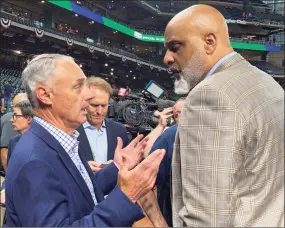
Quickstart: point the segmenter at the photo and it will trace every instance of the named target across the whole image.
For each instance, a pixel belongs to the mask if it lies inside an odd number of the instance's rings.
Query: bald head
[[[217,62],[223,57],[233,51],[230,44],[228,29],[225,19],[221,13],[213,7],[206,5],[194,5],[178,13],[168,24],[165,31],[165,45],[167,49],[164,59],[164,63],[170,66],[181,74],[176,75],[175,90],[177,93],[184,94],[188,93],[190,89],[197,85]]]
[[[194,5],[182,11],[175,16],[173,18],[168,24],[167,28],[179,27],[183,26],[185,30],[193,35],[204,36],[210,33],[214,34],[220,38],[222,42],[220,43],[230,45],[229,37],[228,32],[228,28],[225,19],[221,13],[216,9],[210,6],[206,5]]]
[[[28,100],[27,94],[25,93],[20,93],[16,95],[13,100],[13,107],[20,102]]]

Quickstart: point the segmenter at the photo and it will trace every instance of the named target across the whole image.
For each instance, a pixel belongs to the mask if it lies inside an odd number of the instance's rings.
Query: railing
[[[2,10],[0,12],[0,16],[5,18],[16,22],[22,24],[33,27],[37,27],[51,33],[74,40],[80,42],[97,47],[109,51],[137,60],[152,64],[152,62],[148,60],[139,57],[133,53],[127,52],[129,51],[119,49],[114,47],[108,46],[101,44],[99,45],[95,43],[92,44],[88,43],[85,39],[75,36],[77,35],[73,35],[63,32],[57,30],[57,29],[49,27],[43,23],[42,22],[42,26],[38,27],[37,21],[33,21],[28,19],[22,20],[17,17],[18,16],[6,12]]]
[[[162,63],[159,64],[155,59],[156,58],[150,58],[146,59],[138,57],[136,54],[129,52],[126,50],[121,49],[114,47],[109,46],[102,44],[99,45],[95,43],[91,44],[89,43],[84,39],[75,35],[72,35],[58,30],[54,28],[49,27],[43,23],[42,22],[40,28],[51,33],[64,37],[65,37],[90,45],[110,51],[137,60],[149,63],[149,64],[153,64],[154,61],[156,65],[158,65],[162,66]],[[27,19],[20,18],[16,15],[11,14],[1,10],[0,13],[1,17],[3,16],[4,18],[9,19],[16,22],[33,27],[39,27],[39,25],[37,21],[35,21]],[[273,44],[269,42],[256,40],[250,41],[252,40],[248,40],[237,38],[231,38],[231,41],[236,42],[250,43],[261,44]],[[273,45],[281,46],[284,44],[280,43],[273,43],[275,44]]]

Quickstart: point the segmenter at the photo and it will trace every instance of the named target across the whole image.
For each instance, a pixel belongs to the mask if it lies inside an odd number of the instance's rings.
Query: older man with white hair
[[[85,83],[86,77],[81,69],[71,57],[55,54],[44,54],[36,57],[29,62],[22,75],[24,88],[34,109],[34,118],[29,128],[22,136],[15,148],[8,166],[6,184],[6,206],[7,210],[6,225],[11,226],[72,226],[83,227],[106,226],[130,226],[136,221],[144,217],[141,208],[136,204],[137,200],[151,190],[155,182],[159,166],[165,152],[159,149],[139,164],[147,140],[143,140],[141,135],[130,143],[128,147],[122,149],[122,140],[118,137],[118,144],[115,153],[114,162],[94,175],[82,154],[78,152],[78,143],[77,139],[79,134],[76,130],[78,126],[86,121],[86,109],[91,98],[90,92]],[[109,196],[104,199],[105,194]]]

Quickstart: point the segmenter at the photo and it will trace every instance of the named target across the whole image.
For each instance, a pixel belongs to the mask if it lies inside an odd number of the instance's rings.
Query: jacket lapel
[[[105,121],[107,136],[107,160],[112,160],[114,157],[114,149],[116,149],[111,146],[113,145],[117,145],[117,142],[114,142],[114,138],[113,135],[110,121],[106,118],[105,117]]]
[[[94,161],[94,159],[90,144],[89,143],[87,136],[83,127],[83,125],[80,125],[80,126],[77,130],[79,133],[80,134],[78,138],[79,142],[79,147],[81,152],[84,153],[84,157],[85,157],[87,161],[91,161],[90,160]]]
[[[100,183],[95,183],[95,179],[94,174],[87,162],[87,161],[83,153],[79,153],[80,157],[81,160],[87,171],[89,175],[93,185],[96,198],[97,202],[99,203],[104,199],[104,195],[102,195],[102,191],[101,193],[98,186]],[[94,203],[93,206],[94,208]],[[93,203],[93,200],[92,201]]]
[[[88,187],[85,182],[82,176],[77,168],[67,153],[57,140],[45,129],[40,125],[34,121],[32,121],[32,123],[29,128],[33,133],[39,137],[47,144],[57,152],[61,160],[76,182],[83,193],[90,206],[93,208],[94,207],[94,203],[90,192]]]

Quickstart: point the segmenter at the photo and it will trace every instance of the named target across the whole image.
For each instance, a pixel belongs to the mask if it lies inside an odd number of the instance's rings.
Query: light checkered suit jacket
[[[284,226],[284,91],[271,76],[251,65],[240,55],[236,54],[221,64],[212,76],[203,80],[189,93],[180,119],[173,157],[172,172],[173,222],[175,226],[215,226],[222,227],[245,226]]]

